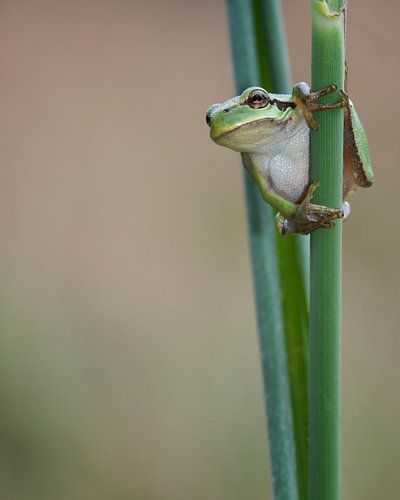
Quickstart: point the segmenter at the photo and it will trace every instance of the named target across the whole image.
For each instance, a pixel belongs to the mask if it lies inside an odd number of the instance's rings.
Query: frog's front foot
[[[313,181],[309,187],[307,193],[301,203],[297,204],[293,213],[289,220],[280,214],[277,217],[277,226],[280,234],[297,233],[304,234],[308,234],[319,228],[330,228],[334,226],[334,221],[343,218],[344,214],[343,210],[310,203],[315,191],[319,185],[319,181]]]
[[[340,89],[339,93],[339,98],[336,102],[324,104],[316,102],[321,98],[337,91],[337,87],[335,84],[331,84],[324,88],[318,91],[312,92],[307,84],[303,82],[298,82],[293,88],[293,98],[296,104],[300,106],[304,117],[308,125],[312,130],[316,131],[320,128],[313,116],[313,112],[316,112],[326,110],[343,108],[349,106],[349,99],[346,93]]]

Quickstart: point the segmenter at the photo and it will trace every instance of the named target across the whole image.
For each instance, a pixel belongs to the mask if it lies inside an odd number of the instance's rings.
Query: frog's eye
[[[270,99],[268,93],[263,90],[253,90],[249,95],[246,102],[250,107],[255,108],[257,109],[266,107],[270,101]]]

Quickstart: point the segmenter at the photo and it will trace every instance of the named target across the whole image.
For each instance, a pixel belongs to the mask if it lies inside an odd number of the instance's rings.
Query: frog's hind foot
[[[324,227],[328,228],[333,226],[333,221],[342,218],[344,214],[342,209],[333,208],[311,203],[315,191],[319,185],[319,181],[314,181],[310,184],[304,199],[298,204],[297,204],[293,214],[293,220],[294,220],[300,223],[313,224],[319,227]]]
[[[295,234],[302,234],[306,235],[313,231],[313,224],[301,224],[293,220],[287,219],[279,212],[276,217],[276,223],[278,232],[280,235]]]
[[[279,213],[276,220],[279,233],[284,234],[296,233],[303,234],[308,234],[319,228],[329,228],[334,227],[334,221],[342,218],[349,213],[349,204],[343,205],[343,210],[324,206],[311,203],[313,195],[319,184],[317,180],[311,183],[305,196],[301,203],[297,204],[292,217],[286,218]]]
[[[286,219],[282,214],[278,213],[276,217],[276,223],[279,235],[296,234],[301,234],[306,235],[321,227],[326,228],[334,227],[334,221],[329,221],[323,224],[313,222],[305,223],[301,223],[291,219]],[[348,202],[344,202],[342,206],[343,217],[343,221],[347,220],[350,214],[350,205]]]
[[[295,220],[291,219],[287,219],[279,212],[276,217],[276,223],[278,232],[280,235],[293,234],[301,234],[305,235],[309,234],[315,230],[321,228],[329,229],[335,226],[334,220],[328,220],[316,222],[312,221],[308,222],[299,222]]]

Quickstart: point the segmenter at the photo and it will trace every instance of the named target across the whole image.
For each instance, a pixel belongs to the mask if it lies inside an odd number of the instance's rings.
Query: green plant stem
[[[305,290],[303,277],[301,270],[298,240],[292,236],[288,238],[278,236],[277,242],[279,259],[279,268],[281,280],[281,293],[284,315],[285,339],[290,383],[296,456],[298,488],[300,500],[308,500],[308,468],[309,458],[308,435],[308,397],[309,343],[309,324],[307,295]]]
[[[291,405],[280,290],[278,259],[275,238],[276,231],[273,211],[262,199],[256,186],[246,174],[245,183],[249,232],[256,301],[257,315],[267,415],[274,495],[275,500],[294,500],[298,498],[297,487],[295,454]],[[247,86],[260,84],[260,79],[256,48],[255,28],[251,0],[228,0],[227,4],[237,93],[241,93]]]
[[[308,372],[309,368],[308,345],[309,331],[308,294],[307,285],[309,278],[309,237],[297,235],[292,235],[283,237],[276,234],[284,324],[286,348],[288,363],[296,454],[297,476],[299,496],[300,500],[308,500],[308,424]],[[270,91],[280,93],[291,93],[291,85],[289,59],[285,37],[281,7],[279,0],[253,0],[254,11],[258,13],[256,18],[257,32],[257,42],[262,85]]]
[[[341,330],[341,301],[342,225],[340,221],[333,229],[315,231],[311,237],[311,280],[310,303],[311,311],[310,366],[310,469],[309,482],[310,500],[338,500],[340,496],[340,352]],[[311,177],[320,181],[320,186],[315,197],[315,202],[332,207],[341,207],[342,201],[343,123],[343,109],[319,113],[317,119],[320,125],[320,131],[311,135]],[[323,0],[312,0],[312,89],[320,89],[331,83],[336,83],[339,89],[344,87],[344,14],[328,17],[328,3]],[[337,10],[342,2],[332,0],[329,5],[331,11]],[[338,98],[337,94],[324,99],[326,103]]]
[[[257,14],[255,18],[256,25],[258,57],[262,83],[270,92],[291,93],[291,80],[289,58],[286,42],[282,12],[279,0],[253,0],[254,10]]]

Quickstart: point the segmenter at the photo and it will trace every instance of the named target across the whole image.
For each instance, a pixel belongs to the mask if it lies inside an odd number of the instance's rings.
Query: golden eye
[[[249,95],[246,102],[251,107],[257,109],[266,107],[270,101],[269,95],[266,91],[258,89],[259,90],[253,90]]]

